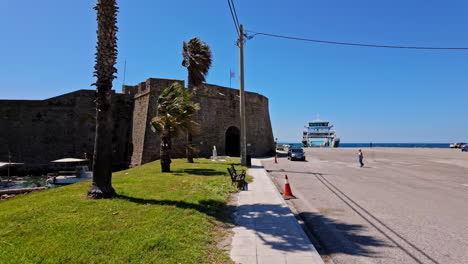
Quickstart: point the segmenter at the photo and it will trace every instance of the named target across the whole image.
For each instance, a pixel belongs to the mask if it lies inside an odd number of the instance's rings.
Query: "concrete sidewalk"
[[[293,214],[275,187],[259,160],[253,158],[251,167],[247,173],[254,177],[254,182],[249,185],[249,190],[240,192],[238,197],[237,208],[235,215],[235,219],[237,226],[233,228],[234,234],[232,242],[231,257],[234,262],[245,264],[255,264],[259,263],[280,264],[289,263],[300,264],[304,263],[313,264],[323,264],[323,261],[310,241],[301,228]]]

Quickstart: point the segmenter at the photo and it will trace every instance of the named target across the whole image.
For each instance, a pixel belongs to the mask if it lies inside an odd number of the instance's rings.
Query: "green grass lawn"
[[[228,253],[217,248],[215,243],[227,233],[220,227],[226,224],[226,204],[229,198],[229,193],[236,190],[231,185],[226,169],[230,163],[198,159],[192,164],[185,163],[185,160],[173,160],[171,173],[161,173],[159,162],[155,162],[113,174],[113,185],[118,195],[115,199],[99,200],[88,200],[85,193],[91,181],[82,182],[64,187],[18,196],[12,199],[0,202],[0,263],[230,263]]]

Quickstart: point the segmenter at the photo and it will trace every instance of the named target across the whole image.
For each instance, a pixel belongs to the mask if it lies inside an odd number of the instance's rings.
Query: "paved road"
[[[261,165],[259,160],[252,159],[252,167],[246,172],[253,177],[254,181],[248,187],[248,191],[243,191],[239,192],[236,206],[235,219],[237,225],[233,228],[234,234],[231,245],[231,258],[235,263],[244,264],[318,264],[324,264],[316,249],[313,246],[299,225],[293,214],[277,191],[275,187],[270,180],[268,175]]]
[[[288,175],[293,192],[299,199],[291,200],[322,247],[322,251],[332,259],[334,263],[371,263],[464,264],[468,263],[468,153],[447,149],[391,149],[383,148],[363,149],[365,168],[359,168],[355,149],[337,148],[339,149],[306,149],[307,162],[290,161],[282,157],[277,165],[271,160],[264,160],[263,164],[280,186],[284,184],[284,174]]]

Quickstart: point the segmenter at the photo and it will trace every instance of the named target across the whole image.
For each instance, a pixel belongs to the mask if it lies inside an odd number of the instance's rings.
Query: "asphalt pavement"
[[[280,157],[276,165],[273,160],[262,160],[263,165],[281,188],[284,184],[284,174],[288,175],[293,194],[298,198],[290,201],[311,232],[314,244],[325,259],[329,258],[335,263],[371,263],[464,264],[468,263],[468,153],[449,149],[405,149],[383,148],[363,149],[365,166],[360,168],[357,158],[357,149],[340,148],[336,149],[306,149],[307,161],[288,161],[285,156]]]

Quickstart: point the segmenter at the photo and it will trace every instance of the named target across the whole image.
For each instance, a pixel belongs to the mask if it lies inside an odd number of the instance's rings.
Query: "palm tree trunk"
[[[187,138],[186,155],[187,159],[187,163],[194,163],[193,156],[193,137],[192,133],[188,133]]]
[[[160,160],[161,166],[161,171],[164,172],[170,172],[170,168],[171,160],[170,156],[171,142],[170,137],[163,135],[161,138],[160,154],[161,158]]]
[[[117,53],[117,39],[116,35],[117,31],[117,16],[118,8],[115,0],[99,0],[94,8],[97,12],[97,20],[98,24],[97,35],[97,47],[94,76],[98,78],[95,84],[97,90],[96,95],[96,126],[95,141],[93,163],[93,179],[91,187],[88,190],[88,197],[96,199],[101,198],[109,198],[115,195],[115,191],[112,186],[112,138],[113,126],[111,102],[111,96],[112,82],[115,77],[114,74],[116,71],[115,65]]]
[[[187,135],[186,152],[187,163],[194,163],[193,156],[193,137],[192,133],[189,132]],[[193,86],[190,74],[189,73],[188,80],[188,89],[190,93],[194,94],[194,86]]]
[[[97,93],[97,103],[98,105],[96,113],[96,126],[95,143],[93,161],[93,179],[91,187],[88,190],[88,197],[96,199],[103,198],[109,198],[115,195],[115,191],[112,186],[112,138],[110,135],[112,135],[113,126],[111,104],[111,90],[103,87],[97,88],[102,91]]]

